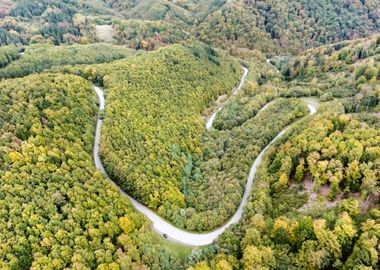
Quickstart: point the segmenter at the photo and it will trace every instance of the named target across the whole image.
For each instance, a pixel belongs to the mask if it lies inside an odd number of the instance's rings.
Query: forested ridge
[[[32,0],[0,0],[0,269],[182,269],[194,270],[273,269],[379,269],[380,239],[380,120],[380,2],[372,0],[269,1],[253,0],[86,0],[80,1]],[[95,123],[101,123],[100,150],[95,152]],[[93,159],[98,154],[108,176],[97,170]],[[101,111],[102,94],[96,97],[100,90],[104,93],[105,109]],[[244,77],[242,67],[249,69]],[[241,79],[242,87],[235,91]]]
[[[102,43],[95,43],[97,44],[81,45],[58,46],[38,44],[26,47],[21,58],[15,46],[0,47],[5,49],[1,52],[4,56],[4,68],[0,69],[0,79],[5,78],[12,78],[24,76],[33,73],[37,73],[46,70],[59,67],[65,65],[71,65],[90,64],[108,62],[119,59],[124,58],[133,54],[133,51],[123,47]]]
[[[307,108],[303,103],[297,100],[280,100],[267,109],[256,116],[256,115],[239,127],[221,132],[213,132],[213,134],[204,134],[201,145],[202,153],[200,160],[190,159],[186,165],[184,173],[181,179],[182,187],[188,206],[185,213],[186,219],[183,221],[188,229],[200,231],[209,230],[220,225],[232,216],[240,202],[245,188],[249,172],[254,160],[267,144],[284,128],[296,120],[307,114]],[[271,123],[266,123],[267,119],[273,117]]]
[[[290,59],[287,63],[281,65],[281,61],[277,61],[286,79],[297,88],[298,95],[302,95],[307,92],[314,92],[321,96],[322,100],[327,101],[336,98],[344,98],[343,103],[347,112],[379,111],[380,90],[378,81],[380,77],[379,67],[380,39],[379,35],[375,35],[366,38],[353,41],[349,41],[328,45],[305,51],[300,55]]]
[[[73,3],[75,2],[67,1],[46,0],[40,1],[34,0],[30,1],[24,0],[15,0],[9,8],[2,13],[3,17],[0,23],[0,45],[18,43],[23,44],[45,42],[52,42],[56,44],[74,42],[78,42],[81,35],[84,39],[92,38],[94,25],[90,24],[87,18],[77,13],[78,6]],[[4,2],[11,2],[7,0]]]
[[[213,229],[225,222],[235,211],[241,199],[249,169],[254,159],[263,148],[283,128],[296,119],[305,115],[307,110],[299,101],[280,101],[257,118],[253,119],[255,113],[249,117],[250,121],[243,126],[227,132],[216,133],[211,136],[204,130],[204,125],[200,113],[219,95],[230,92],[237,82],[242,71],[237,62],[208,47],[195,44],[191,46],[177,46],[114,63],[82,68],[65,68],[67,72],[78,73],[89,78],[100,78],[105,86],[108,105],[104,113],[105,120],[102,132],[104,142],[101,146],[101,154],[107,172],[124,190],[178,226],[193,231],[205,231]],[[263,129],[256,129],[253,138],[249,135],[255,127],[261,126],[272,113],[276,115],[271,125]],[[158,84],[156,80],[163,80],[165,85]],[[147,70],[148,65],[152,62],[156,64]],[[216,81],[207,75],[215,77]],[[240,162],[238,167],[235,161]]]
[[[169,44],[172,44],[189,39],[190,39],[190,34],[185,31],[181,28],[170,23],[162,21],[131,20],[120,20],[112,22],[114,26],[116,33],[117,43],[122,44],[134,49],[141,49],[150,51]]]
[[[106,87],[108,104],[105,114],[105,122],[102,132],[104,140],[101,151],[105,166],[110,175],[119,183],[121,187],[150,207],[157,210],[161,214],[174,212],[177,216],[180,209],[186,206],[184,195],[181,191],[180,182],[185,165],[193,155],[195,159],[201,154],[200,143],[200,135],[204,128],[200,114],[210,102],[231,89],[236,85],[242,72],[238,63],[232,59],[206,46],[194,45],[189,47],[183,46],[174,46],[169,49],[163,49],[153,53],[140,56],[115,67],[122,72],[118,76],[114,71],[112,76],[105,77],[104,83]],[[119,132],[113,129],[114,125],[119,127]],[[165,214],[169,219],[172,215]]]

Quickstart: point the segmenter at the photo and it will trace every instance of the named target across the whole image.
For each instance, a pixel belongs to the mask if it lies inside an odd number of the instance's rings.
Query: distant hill
[[[180,1],[158,0],[88,0],[80,2],[60,1],[53,0],[35,1],[15,0],[13,4],[5,0],[4,10],[1,14],[5,16],[0,25],[0,44],[51,42],[55,44],[96,41],[95,29],[96,25],[109,24],[123,20],[161,21],[160,24],[168,23],[176,28],[176,32],[180,37],[173,40],[182,39],[183,32],[191,33],[197,38],[211,45],[226,48],[245,48],[261,50],[268,54],[289,53],[293,54],[309,48],[349,39],[359,38],[378,32],[380,25],[380,2],[373,0],[364,1],[324,0],[319,1],[301,0],[280,1],[270,0],[215,0],[211,1],[199,0],[184,0]],[[148,30],[144,25],[144,32],[157,32],[157,25],[151,23]],[[126,40],[120,39],[121,45]]]
[[[304,0],[300,1],[292,0],[288,1],[258,0],[230,1],[219,9],[209,14],[196,28],[196,32],[200,39],[216,45],[233,46],[262,49],[274,43],[278,51],[295,53],[304,49],[343,40],[361,37],[378,31],[380,26],[380,1],[361,1],[357,0],[349,1],[340,0],[336,1],[329,0],[315,1]]]

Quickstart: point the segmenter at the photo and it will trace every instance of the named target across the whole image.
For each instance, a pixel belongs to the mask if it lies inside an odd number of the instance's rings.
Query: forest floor
[[[307,173],[302,181],[302,186],[304,190],[309,196],[308,202],[302,206],[299,210],[303,212],[307,212],[321,207],[326,208],[332,208],[338,205],[343,199],[347,198],[351,198],[356,199],[359,203],[359,208],[362,213],[366,213],[368,209],[372,209],[380,199],[380,195],[375,196],[371,196],[368,200],[364,200],[359,192],[354,192],[344,193],[343,191],[339,191],[335,199],[332,201],[327,198],[330,191],[330,186],[327,184],[320,186],[318,191],[314,191],[314,184],[310,175]]]
[[[330,186],[328,184],[322,185],[320,187],[318,191],[314,191],[314,184],[309,174],[306,174],[302,182],[303,187],[306,193],[308,194],[309,198],[308,202],[302,206],[299,210],[302,211],[308,211],[314,209],[318,207],[331,208],[336,206],[343,198],[343,192],[339,192],[335,200],[331,201],[327,199],[328,194],[330,190]]]

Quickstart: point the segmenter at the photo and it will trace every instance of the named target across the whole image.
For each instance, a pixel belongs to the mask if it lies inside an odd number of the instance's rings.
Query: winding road
[[[214,121],[217,114],[217,113],[221,111],[226,103],[225,101],[224,103],[217,108],[211,115],[206,123],[206,129],[210,129],[212,126],[213,121]],[[243,71],[243,75],[237,88],[235,88],[232,92],[232,96],[236,95],[241,89],[244,84],[246,78],[248,74],[248,69],[244,67],[242,67]]]
[[[253,186],[253,181],[258,167],[261,163],[264,156],[270,146],[288,130],[289,126],[283,130],[263,149],[255,160],[251,168],[249,173],[245,190],[240,204],[237,210],[231,218],[222,226],[210,232],[204,233],[193,233],[182,230],[175,227],[171,223],[157,215],[156,213],[133,198],[122,190],[110,179],[105,170],[99,155],[99,147],[101,135],[101,127],[103,122],[102,118],[98,118],[96,128],[95,139],[93,151],[93,156],[96,168],[106,176],[112,184],[114,184],[120,191],[122,195],[127,196],[136,209],[147,217],[152,223],[153,230],[161,234],[161,235],[166,234],[169,240],[192,246],[202,246],[210,244],[231,225],[237,223],[241,218]],[[99,99],[99,112],[105,109],[105,100],[103,91],[100,87],[94,86],[94,89]],[[249,70],[243,67],[244,72],[240,82],[239,86],[232,91],[232,95],[234,95],[242,88]],[[206,124],[206,128],[210,129],[217,114],[217,113],[221,111],[224,105],[221,105],[210,117]],[[308,103],[308,107],[311,115],[315,113],[316,109],[312,104]],[[269,103],[258,112],[259,113],[267,108]]]
[[[280,72],[276,66],[271,63],[271,59],[268,59],[266,60],[267,64],[268,64],[273,67],[276,71],[277,73],[281,73]]]

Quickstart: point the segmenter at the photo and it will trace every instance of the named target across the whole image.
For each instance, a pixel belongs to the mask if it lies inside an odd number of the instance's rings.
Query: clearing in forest
[[[96,25],[96,36],[99,41],[102,41],[112,43],[115,41],[114,37],[115,31],[112,25]]]

